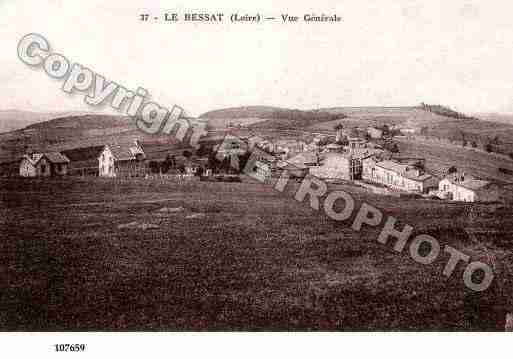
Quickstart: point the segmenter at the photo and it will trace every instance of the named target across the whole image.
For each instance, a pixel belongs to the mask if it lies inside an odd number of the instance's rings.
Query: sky
[[[26,33],[40,33],[50,42],[51,49],[130,89],[142,87],[148,90],[153,100],[164,106],[179,105],[193,116],[218,108],[251,105],[265,105],[304,109],[341,106],[410,106],[421,102],[443,104],[467,113],[486,112],[513,113],[513,3],[506,1],[418,0],[376,1],[321,0],[311,1],[235,1],[179,0],[155,1],[40,0],[36,2],[21,0],[0,0],[0,44],[4,45],[0,52],[2,109],[16,109],[38,111],[75,111],[102,110],[84,104],[83,94],[68,95],[61,91],[62,82],[51,78],[40,68],[32,69],[17,58],[17,44]],[[161,15],[165,12],[185,12],[257,14],[277,17],[275,21],[257,23],[146,23],[138,20],[141,13]],[[343,20],[338,23],[281,23],[281,14],[299,15],[312,14],[338,14]]]

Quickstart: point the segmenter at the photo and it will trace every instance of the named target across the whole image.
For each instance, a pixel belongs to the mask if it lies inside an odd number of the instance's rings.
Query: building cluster
[[[426,168],[424,158],[398,158],[378,144],[388,140],[386,132],[382,128],[370,127],[363,131],[338,129],[335,136],[319,135],[309,144],[302,143],[294,152],[285,146],[280,146],[269,141],[262,141],[256,146],[271,153],[278,154],[277,160],[273,162],[265,159],[258,160],[255,166],[259,178],[269,179],[273,176],[273,172],[286,169],[295,176],[302,177],[308,174],[330,181],[354,181],[373,186],[379,186],[390,192],[409,193],[448,200],[470,202],[494,202],[500,199],[500,186],[492,182],[479,179],[460,173],[446,173],[441,176],[430,173]]]
[[[387,130],[377,127],[369,127],[365,129],[337,129],[335,135],[318,134],[308,143],[300,141],[283,139],[273,142],[257,136],[250,136],[241,140],[238,136],[224,137],[222,143],[215,146],[217,158],[224,162],[234,156],[243,156],[257,147],[263,155],[252,162],[254,177],[264,181],[269,181],[282,171],[287,170],[291,177],[303,178],[308,174],[330,181],[354,181],[362,184],[384,188],[388,191],[395,191],[436,197],[441,199],[470,202],[494,202],[500,199],[499,185],[460,172],[446,173],[442,178],[426,171],[425,160],[417,158],[396,158],[381,145],[389,140]],[[102,177],[144,177],[150,173],[154,173],[155,156],[147,154],[138,139],[130,141],[116,142],[89,149],[87,153],[79,149],[57,152],[33,153],[23,157],[19,166],[19,174],[24,177],[36,177],[59,176],[76,173],[85,174],[92,174]],[[192,154],[183,161],[183,173],[188,175],[212,173],[205,162],[207,158],[192,160]],[[169,157],[169,148],[162,150],[160,161],[166,166],[176,167],[175,156]]]
[[[169,145],[163,145],[163,150],[156,149],[147,154],[140,142],[135,140],[116,141],[102,146],[96,146],[66,150],[59,152],[47,152],[26,154],[19,163],[19,175],[23,177],[45,177],[71,175],[85,175],[105,177],[145,177],[153,172],[158,171],[162,166],[157,169],[153,168],[155,164],[165,165],[172,168],[179,168],[184,175],[191,175],[196,174],[201,166],[205,164],[205,159],[197,159],[192,154],[187,158],[182,155],[185,149],[179,149],[175,151],[169,150]],[[168,157],[172,154],[172,160]]]

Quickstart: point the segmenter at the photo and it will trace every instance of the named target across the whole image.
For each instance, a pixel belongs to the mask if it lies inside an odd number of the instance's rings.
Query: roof
[[[140,144],[137,140],[134,140],[129,142],[121,142],[113,143],[106,145],[112,153],[115,160],[122,161],[131,160],[135,160],[137,154],[141,154],[145,157],[145,154]]]
[[[49,153],[44,153],[44,156],[52,163],[58,164],[61,163],[69,163],[70,161],[66,156],[58,152],[47,152]]]
[[[43,157],[47,159],[50,162],[54,164],[69,163],[70,161],[66,156],[58,152],[47,152],[43,153],[35,153],[31,155],[25,155],[24,158],[26,159],[33,165],[37,164]]]
[[[333,143],[330,143],[332,144],[328,144],[326,147],[326,148],[331,149],[339,149],[344,148],[342,147],[344,146]]]
[[[407,164],[403,164],[388,160],[377,162],[376,166],[392,171],[406,178],[417,181],[424,181],[432,177],[432,175],[424,172],[419,174],[418,173],[415,168]]]
[[[300,164],[302,165],[310,163],[318,163],[319,157],[318,159],[318,154],[313,152],[302,152],[291,158],[287,160],[289,163],[294,164]]]
[[[460,173],[454,173],[445,177],[444,179],[447,180],[453,184],[473,191],[481,189],[493,184],[492,182],[475,178],[469,175],[464,175]],[[462,177],[460,176],[464,176],[464,180],[457,180]]]
[[[91,146],[87,147],[75,148],[61,151],[61,153],[67,157],[70,161],[75,162],[80,161],[78,162],[85,161],[97,161],[97,159],[102,150],[103,150],[104,146]]]

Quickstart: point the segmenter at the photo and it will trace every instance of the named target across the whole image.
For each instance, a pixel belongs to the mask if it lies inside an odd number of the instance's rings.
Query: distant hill
[[[243,107],[237,107],[221,109],[210,111],[203,114],[199,116],[199,118],[208,119],[225,119],[248,118],[271,118],[272,114],[278,111],[291,111],[283,108],[267,106],[245,106]]]
[[[332,113],[321,110],[303,110],[282,108],[266,106],[246,106],[244,107],[237,107],[217,110],[208,112],[201,115],[200,118],[208,120],[209,125],[213,128],[217,128],[235,126],[243,126],[255,129],[280,129],[299,128],[306,127],[319,122],[331,121],[347,117],[342,113]]]
[[[85,112],[72,111],[64,112],[38,112],[15,110],[0,110],[0,133],[2,133],[22,129],[32,124],[43,122],[59,117],[75,116],[87,114]]]
[[[485,149],[490,142],[492,151],[504,154],[513,153],[513,116],[496,114],[476,115],[467,115],[456,111],[447,106],[439,105],[431,105],[422,103],[418,106],[406,107],[346,107],[326,108],[322,110],[334,113],[343,113],[347,115],[346,119],[327,122],[317,123],[307,128],[312,131],[332,131],[337,124],[341,124],[347,127],[392,124],[402,127],[416,128],[423,134],[430,137],[449,140],[458,143],[464,143]]]

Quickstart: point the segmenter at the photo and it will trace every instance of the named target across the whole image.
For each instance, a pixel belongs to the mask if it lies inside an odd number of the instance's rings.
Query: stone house
[[[20,163],[19,174],[23,177],[40,177],[61,176],[67,174],[70,161],[66,156],[58,152],[47,152],[45,153],[35,153],[31,155],[24,155]]]

